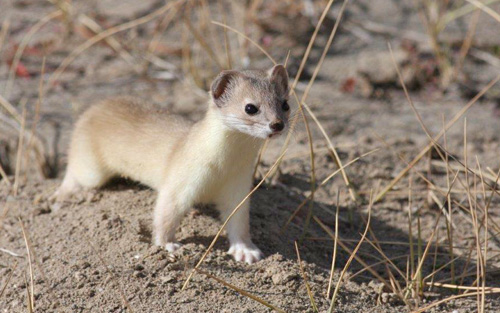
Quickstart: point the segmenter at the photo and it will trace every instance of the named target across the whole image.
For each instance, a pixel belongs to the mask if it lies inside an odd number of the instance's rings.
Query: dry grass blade
[[[308,121],[302,109],[303,105],[299,105],[299,112],[303,119],[306,130],[308,138],[308,143],[310,154],[310,164],[311,168],[310,173],[310,194],[309,199],[310,199],[308,212],[304,226],[303,230],[302,239],[306,235],[312,215],[313,208],[314,204],[314,197],[316,189],[316,180],[315,159],[315,155],[314,151],[312,135],[310,129]],[[294,96],[297,97],[294,91]]]
[[[4,91],[7,98],[8,98],[12,89],[14,83],[16,70],[22,57],[22,55],[29,42],[35,33],[39,31],[43,26],[53,19],[62,16],[63,13],[60,9],[50,13],[45,16],[33,26],[23,38],[14,56],[10,69],[6,86]]]
[[[17,268],[18,263],[16,262],[11,270],[11,272],[6,281],[0,292],[0,298],[2,297],[14,273],[14,272]]]
[[[311,78],[302,96],[300,101],[298,101],[300,111],[303,104],[304,105],[308,95],[317,76],[318,75],[324,61],[334,39],[338,28],[342,19],[348,0],[345,0],[342,5],[327,42],[324,48],[321,56],[315,68]],[[334,159],[338,166],[341,170],[342,176],[349,190],[350,195],[353,201],[357,201],[357,196],[351,186],[349,179],[347,175],[343,169],[342,163],[336,151],[327,135],[325,138],[329,144],[330,148],[334,156]],[[289,133],[286,139],[282,149],[287,148],[291,138],[291,133]],[[291,128],[295,127],[296,119],[292,119]],[[291,92],[296,96],[295,91],[291,88]],[[321,125],[317,122],[318,126],[322,129]],[[312,112],[308,111],[312,116],[313,116]],[[321,134],[326,135],[326,132]]]
[[[489,7],[488,7],[483,3],[477,0],[467,0],[467,1],[480,9],[489,15],[497,21],[500,22],[500,14],[499,14]]]
[[[297,241],[294,242],[297,255],[298,262],[302,277],[303,277],[305,285],[311,304],[312,308],[314,312],[318,312],[318,309],[316,304],[314,300],[314,297],[311,291],[307,278],[306,274],[302,265],[302,263],[298,246]]]
[[[22,257],[22,256],[16,253],[9,250],[8,249],[0,248],[0,252],[3,252],[15,257]]]
[[[268,138],[267,137],[263,144],[260,150],[259,151],[257,158],[252,176],[254,180],[256,177],[256,176],[260,162],[261,162],[262,156],[269,142]]]
[[[481,13],[480,9],[474,13],[469,25],[466,36],[460,49],[458,59],[455,66],[453,70],[453,80],[456,80],[459,74],[462,69],[465,59],[472,45],[473,39]]]
[[[30,246],[26,231],[23,223],[20,217],[19,220],[25,243],[28,256],[29,268],[30,273],[30,277],[31,293],[28,289],[28,284],[26,284],[26,287],[29,295],[31,295],[28,302],[30,304],[29,308],[32,313],[34,310],[34,279],[33,272],[32,255]]]
[[[334,245],[332,255],[332,262],[330,271],[330,275],[328,284],[327,293],[327,299],[329,299],[332,285],[336,259],[337,251],[338,234],[339,222],[339,216],[340,204],[339,206],[340,198],[340,188],[337,192],[336,210],[335,219],[335,230]]]
[[[461,298],[475,296],[479,295],[482,291],[478,291],[480,292],[472,292],[470,293],[451,296],[434,302],[422,308],[417,309],[412,311],[411,313],[422,313],[427,311],[435,307],[447,302]],[[496,294],[500,293],[500,290],[494,290],[490,291],[486,291],[485,294]]]
[[[134,312],[127,299],[125,292],[121,283],[118,278],[111,269],[111,268],[102,256],[100,252],[96,249],[92,243],[87,239],[87,241],[89,245],[94,252],[98,257],[102,264],[105,268],[107,272],[111,275],[111,277],[115,279],[117,283],[120,295],[124,304],[128,310],[128,311],[132,313]]]
[[[25,273],[24,276],[24,281],[26,292],[26,302],[27,308],[29,313],[33,313],[34,311],[34,306],[33,301],[32,294],[29,289],[29,284]]]
[[[17,111],[14,106],[1,95],[0,96],[0,105],[19,123],[21,123],[22,118]]]
[[[12,186],[12,183],[6,173],[1,164],[0,165],[0,176],[2,177],[3,181],[8,182],[6,183],[10,186]]]
[[[160,42],[160,39],[164,32],[169,26],[178,14],[178,8],[173,8],[162,20],[157,27],[148,45],[147,52],[145,57],[144,72],[147,72],[148,66],[150,62],[158,66],[160,62],[163,63],[167,63],[163,59],[158,58],[155,54],[157,48]],[[167,62],[168,66],[164,69],[171,70],[173,66]]]
[[[432,283],[433,286],[439,287],[442,288],[457,290],[469,290],[476,291],[479,289],[483,289],[483,287],[479,288],[478,287],[464,286],[452,284],[436,283]],[[500,287],[484,287],[485,292],[494,292],[496,293],[500,292]],[[430,286],[431,284],[431,283],[425,283]]]
[[[310,39],[304,55],[301,62],[293,83],[291,89],[294,90],[299,80],[306,63],[308,59],[310,53],[313,46],[318,33],[329,10],[334,1],[335,0],[329,0],[329,1],[325,7],[317,23],[313,33]]]
[[[330,151],[333,155],[334,159],[336,163],[339,168],[340,169],[344,168],[341,162],[337,152],[323,127],[315,115],[306,103],[304,101],[303,105],[306,109],[307,111],[313,119],[320,130],[320,131],[326,140]],[[342,175],[351,196],[352,200],[357,200],[358,196],[350,183],[350,181],[347,175],[344,170],[341,170]]]
[[[106,43],[126,61],[130,65],[137,70],[136,64],[134,61],[134,59],[130,53],[124,49],[120,42],[113,37],[110,36],[104,39]],[[78,19],[84,25],[93,32],[97,34],[103,31],[102,27],[94,20],[85,14],[81,14]]]
[[[14,196],[17,196],[17,194],[20,182],[20,175],[22,162],[22,156],[24,144],[24,138],[26,119],[26,99],[25,97],[22,101],[22,115],[21,126],[19,135],[17,155],[16,154],[15,175],[13,187],[13,192]]]
[[[2,52],[3,46],[4,43],[8,35],[10,26],[10,21],[7,19],[3,21],[1,30],[0,31],[0,53]]]
[[[405,275],[394,263],[384,252],[382,248],[380,246],[380,242],[377,240],[370,240],[369,238],[365,238],[366,242],[371,246],[382,256],[385,263],[390,265],[403,279],[405,279]]]
[[[442,30],[451,22],[455,20],[476,10],[477,10],[477,6],[474,5],[470,3],[449,12],[448,12],[442,17],[438,23],[437,28],[437,29]],[[500,0],[486,0],[481,3],[484,5],[490,5],[499,1]]]
[[[185,290],[194,273],[199,267],[201,265],[208,254],[212,249],[225,227],[229,221],[239,209],[249,198],[263,183],[277,165],[278,163],[283,157],[287,150],[285,150],[279,157],[268,171],[260,181],[241,201],[233,210],[229,216],[226,219],[222,225],[219,229],[211,243],[194,268],[188,276],[184,284],[183,285],[182,290]]]
[[[354,249],[350,254],[349,258],[344,267],[340,275],[333,294],[328,312],[329,313],[333,312],[333,311],[335,307],[335,301],[341,284],[344,276],[351,263],[356,256],[356,254],[364,240],[368,232],[370,224],[371,218],[371,210],[373,203],[373,199],[371,194],[370,197],[370,203],[368,207],[368,216],[365,229],[360,240]]]
[[[53,73],[49,79],[48,84],[48,89],[52,88],[55,82],[59,77],[65,70],[79,55],[92,46],[102,40],[117,33],[140,25],[149,22],[165,13],[171,9],[184,2],[186,0],[179,0],[168,3],[157,10],[140,18],[136,19],[108,29],[96,35],[80,45],[71,52],[61,63],[58,67]]]
[[[38,122],[40,118],[40,107],[42,103],[43,99],[43,79],[45,72],[46,58],[44,55],[42,62],[38,92],[38,98],[35,105],[35,115],[32,122],[30,136],[27,145],[26,151],[25,164],[29,163],[28,162],[28,157],[30,152],[33,148],[35,143],[35,135]],[[27,175],[27,170],[24,174]]]
[[[429,240],[424,251],[421,255],[420,260],[414,274],[412,278],[414,282],[421,273],[421,270],[429,250],[431,246],[432,241],[435,235],[438,228],[440,218],[443,214],[439,214],[435,224],[433,232],[432,232]]]
[[[228,29],[224,28],[224,44],[227,61],[227,68],[231,70],[233,62],[232,60],[231,47],[230,42],[228,36],[227,30]],[[217,3],[219,11],[222,12],[223,23],[227,25],[227,13],[223,5],[222,0],[218,0]]]
[[[358,256],[352,253],[353,251],[345,244],[343,242],[340,238],[337,238],[338,245],[348,253],[351,255],[353,255],[357,262],[358,262],[368,271],[389,289],[393,289],[390,283],[385,279],[375,270]],[[315,216],[313,216],[313,218],[318,224],[331,238],[335,238],[335,236],[331,231],[320,219]]]
[[[293,83],[291,89],[296,99],[298,100],[297,96],[294,91],[302,72],[316,38],[320,28],[334,0],[330,0],[324,9],[320,18],[310,39],[304,55],[301,62],[300,66]],[[291,136],[296,125],[297,119],[295,116],[292,120],[289,133],[288,134],[282,149],[286,149],[290,140]],[[307,123],[306,124],[308,133],[308,137],[310,146],[312,145],[310,132]],[[302,103],[298,101],[299,109],[304,119],[305,119],[301,107]],[[314,163],[313,159],[314,155],[312,147],[310,148],[311,152],[311,163]],[[259,49],[265,53],[272,61],[272,59],[259,45]],[[313,171],[311,176],[314,175]],[[313,192],[312,190],[311,194],[312,196]],[[254,7],[256,4],[254,2]]]
[[[196,269],[196,271],[212,279],[213,279],[227,287],[234,290],[239,293],[260,303],[273,310],[281,313],[285,313],[285,311],[277,307],[258,297],[229,283],[209,273],[199,269]]]
[[[228,29],[236,33],[253,44],[256,47],[268,58],[275,64],[278,63],[272,57],[266,50],[262,48],[263,47],[243,33],[232,27],[216,21],[211,21],[211,23]]]
[[[356,162],[360,159],[373,153],[379,150],[380,149],[375,149],[373,150],[368,152],[350,161],[326,177],[320,184],[316,189],[318,189],[322,187],[336,175],[342,171],[344,169]],[[307,202],[311,200],[311,195],[310,195],[304,199],[295,210],[291,215],[289,219],[285,223],[281,230],[281,232],[285,232],[284,231],[299,212]]]
[[[12,118],[6,116],[5,119],[10,123],[4,123],[7,125],[21,133],[21,126],[23,118],[17,111],[15,107],[8,101],[0,95],[0,105],[9,113]],[[38,137],[34,136],[33,132],[32,130],[32,135],[29,140],[32,142],[32,147],[34,150],[39,167],[43,171],[47,164],[47,160],[46,160],[43,142]],[[4,176],[5,172],[2,168],[0,171],[0,175]],[[43,77],[41,77],[40,84],[42,84]],[[0,112],[0,116],[3,120],[3,116]],[[22,99],[23,103],[26,99]],[[41,96],[41,89],[40,92],[40,98]],[[37,117],[34,118],[37,119]]]
[[[224,70],[224,67],[211,47],[205,40],[201,34],[194,28],[189,19],[189,17],[184,16],[183,20],[191,33],[192,33],[195,38],[206,52],[212,61],[218,66],[220,70]]]
[[[500,74],[496,78],[491,81],[472,99],[461,109],[455,115],[437,135],[433,139],[433,141],[423,148],[417,156],[385,187],[376,196],[374,201],[377,202],[381,200],[385,195],[389,191],[420,161],[422,157],[426,155],[429,150],[433,147],[434,143],[438,141],[448,129],[456,123],[477,101],[480,98],[493,86],[500,80]]]

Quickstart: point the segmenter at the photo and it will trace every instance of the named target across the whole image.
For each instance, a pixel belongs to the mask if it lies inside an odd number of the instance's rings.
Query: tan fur
[[[178,116],[170,114],[158,106],[134,98],[124,97],[107,100],[94,105],[82,114],[75,127],[70,146],[67,172],[62,184],[54,196],[59,202],[83,188],[98,188],[115,176],[124,176],[148,185],[159,192],[154,214],[154,243],[172,251],[180,246],[175,241],[175,231],[186,212],[196,203],[215,203],[224,220],[244,197],[251,188],[251,177],[255,159],[264,138],[269,137],[280,132],[271,130],[269,125],[281,120],[286,126],[289,113],[282,110],[282,103],[287,100],[288,78],[282,67],[277,66],[268,73],[262,71],[222,72],[212,86],[212,95],[206,115],[202,120],[194,124]],[[227,230],[231,246],[229,251],[237,260],[251,263],[260,259],[261,253],[251,241],[249,230],[249,208],[248,201],[228,223]],[[249,102],[260,108],[258,114],[250,115],[244,111]]]

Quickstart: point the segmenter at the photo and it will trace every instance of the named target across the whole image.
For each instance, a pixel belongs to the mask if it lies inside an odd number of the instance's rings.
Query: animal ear
[[[275,66],[271,69],[270,69],[268,73],[269,73],[270,81],[280,88],[281,92],[285,95],[288,91],[288,76],[287,71],[283,65],[279,64]]]
[[[234,82],[240,74],[240,73],[236,71],[227,70],[221,72],[214,80],[211,86],[211,93],[213,98],[216,105],[220,107],[222,103],[222,100],[224,93],[225,95],[234,83]]]

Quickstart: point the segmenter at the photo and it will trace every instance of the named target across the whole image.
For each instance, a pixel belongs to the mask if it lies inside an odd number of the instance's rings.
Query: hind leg
[[[53,200],[58,202],[66,200],[71,196],[81,191],[98,188],[107,182],[112,177],[111,173],[102,166],[100,161],[93,151],[87,147],[81,145],[71,150],[66,174],[61,185],[51,198]]]

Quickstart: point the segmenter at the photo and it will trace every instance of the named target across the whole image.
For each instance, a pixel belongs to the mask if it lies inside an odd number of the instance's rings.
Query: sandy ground
[[[126,93],[155,101],[195,120],[200,118],[205,108],[206,95],[184,79],[165,80],[150,78],[154,74],[139,75],[107,46],[98,45],[79,57],[61,77],[57,86],[45,95],[41,108],[39,129],[52,153],[56,178],[44,180],[31,171],[22,182],[17,196],[11,195],[11,189],[4,181],[0,181],[0,262],[0,288],[7,286],[0,300],[0,312],[26,312],[26,285],[30,285],[26,247],[20,220],[24,226],[32,248],[35,311],[43,312],[270,312],[265,306],[200,273],[195,274],[187,290],[180,291],[185,279],[208,246],[221,224],[212,207],[195,207],[185,219],[177,234],[183,248],[171,254],[151,244],[151,220],[156,193],[134,182],[117,180],[97,192],[80,195],[80,199],[57,210],[46,199],[57,187],[64,172],[67,144],[72,125],[83,107],[103,97]],[[364,156],[346,169],[361,198],[355,203],[350,199],[342,178],[338,175],[315,193],[312,214],[333,231],[335,224],[336,199],[340,189],[339,236],[352,251],[366,225],[369,194],[380,190],[407,165],[401,159],[410,160],[430,141],[399,87],[387,88],[382,96],[368,99],[342,89],[346,80],[375,63],[373,56],[387,55],[386,36],[373,36],[369,42],[348,26],[367,16],[379,23],[389,14],[386,24],[402,30],[423,31],[416,16],[406,21],[394,13],[411,11],[411,0],[397,6],[391,1],[381,1],[379,6],[361,2],[351,7],[345,28],[341,30],[313,88],[307,102],[336,147],[344,164],[360,156]],[[305,207],[287,228],[283,228],[292,213],[310,192],[310,164],[307,134],[302,123],[294,133],[277,182],[264,184],[251,198],[251,226],[253,238],[266,257],[254,265],[238,264],[225,254],[229,244],[223,235],[200,269],[290,312],[313,312],[294,246],[297,240],[308,283],[320,312],[326,312],[330,304],[326,297],[334,243],[314,219],[304,232],[309,206]],[[423,241],[428,242],[441,210],[429,198],[428,186],[418,173],[446,190],[446,174],[436,156],[426,157],[412,171],[412,235],[408,225],[408,177],[404,178],[383,200],[372,206],[370,240],[378,240],[385,255],[405,274],[409,253],[408,238],[416,242],[416,211],[420,213]],[[338,294],[335,312],[411,312],[409,308],[370,272],[357,273],[365,267],[355,260],[347,272]],[[494,97],[488,96],[471,107],[467,114],[467,151],[469,165],[475,169],[476,156],[483,170],[497,171],[500,146],[500,127]],[[411,96],[429,132],[434,136],[468,101],[458,85],[442,96],[433,87],[412,91]],[[470,273],[461,283],[471,286],[475,280],[476,259],[468,260],[468,251],[476,249],[469,213],[457,207],[453,208],[456,273]],[[12,21],[12,45],[26,33],[26,28],[54,9],[49,3],[0,1],[0,6],[6,7],[0,22],[8,18]],[[30,74],[27,78],[18,77],[8,98],[13,104],[28,98],[28,117],[32,119],[42,59],[33,51],[23,59]],[[65,55],[84,40],[79,36],[59,37],[60,22],[42,29],[36,42],[56,42],[54,50],[47,59],[47,73],[52,72]],[[321,181],[337,169],[319,129],[309,117],[314,140],[316,179]],[[110,11],[111,1],[102,7],[78,4],[82,12],[98,11],[111,25],[143,14],[156,2],[148,1],[129,10]],[[434,239],[440,243],[422,265],[426,276],[450,260],[446,244],[446,224],[441,216]],[[450,152],[464,162],[464,118],[447,131],[447,146]],[[387,280],[387,263],[380,264],[382,254],[365,242],[356,254]],[[487,285],[498,286],[500,245],[494,237],[489,243]],[[428,312],[471,312],[476,310],[476,296],[445,302]],[[471,76],[484,86],[498,71],[482,63],[469,64]],[[283,137],[269,143],[259,171],[264,174],[280,153]],[[454,290],[426,287],[420,306],[457,294]],[[138,42],[134,47],[144,47],[152,26],[140,28],[144,34],[126,33],[121,39],[125,42]],[[486,45],[492,36],[491,20],[486,19],[478,25],[478,41]],[[339,247],[333,285],[351,255]],[[500,200],[494,196],[488,213],[493,223],[500,223]],[[500,311],[500,297],[486,296],[486,312]],[[434,281],[450,282],[450,267],[446,266],[434,276]],[[7,81],[8,63],[0,64],[0,92]],[[372,70],[383,75],[391,64],[383,61]],[[460,205],[469,205],[465,193],[453,196]],[[255,66],[271,66],[261,55],[255,59]],[[463,34],[458,24],[449,36]],[[400,283],[405,281],[396,270],[389,266]],[[307,80],[298,84],[299,95],[304,90]],[[390,40],[396,48],[401,37]],[[312,74],[312,64],[306,71]]]

